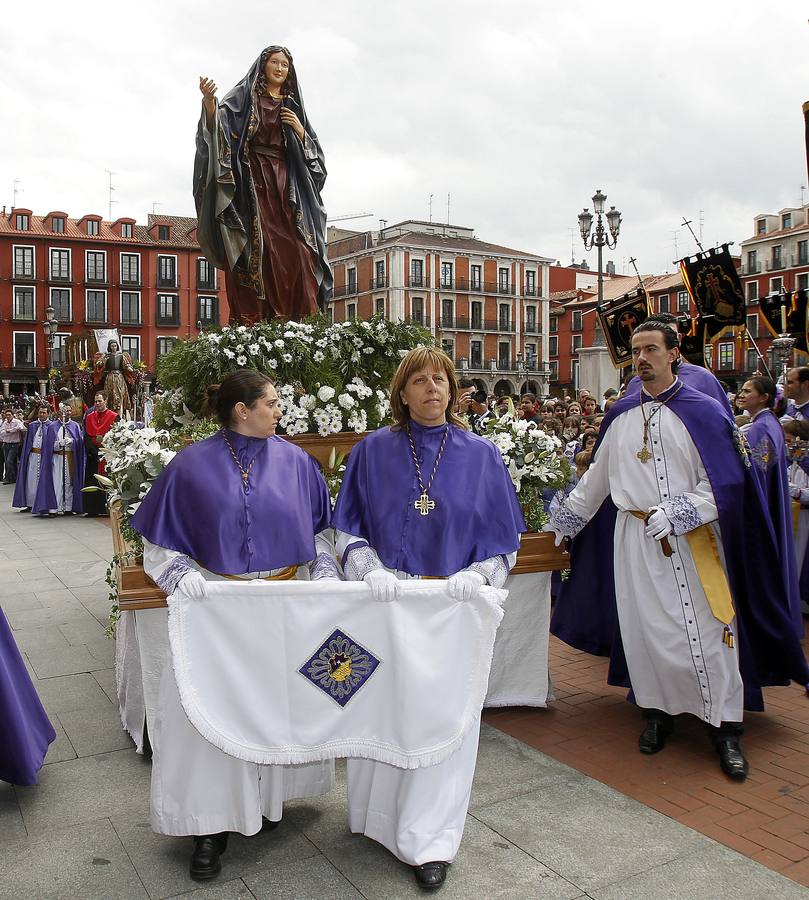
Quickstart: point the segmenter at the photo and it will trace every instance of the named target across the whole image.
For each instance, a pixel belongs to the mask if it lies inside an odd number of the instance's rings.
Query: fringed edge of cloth
[[[478,721],[485,699],[494,648],[494,639],[483,665],[478,665],[473,671],[461,728],[452,738],[441,745],[405,754],[399,749],[370,740],[339,740],[326,742],[306,749],[286,747],[269,750],[241,745],[222,735],[203,715],[184,666],[178,664],[178,659],[184,659],[181,621],[184,598],[173,594],[168,599],[168,628],[173,670],[183,710],[192,725],[205,740],[228,755],[246,762],[263,765],[298,765],[339,758],[362,758],[384,763],[407,770],[430,767],[442,763],[458,750],[471,729]],[[485,587],[481,589],[487,601],[479,607],[482,616],[495,618],[495,634],[504,614],[503,606],[508,594],[508,590]],[[410,589],[425,589],[417,582],[402,582]]]

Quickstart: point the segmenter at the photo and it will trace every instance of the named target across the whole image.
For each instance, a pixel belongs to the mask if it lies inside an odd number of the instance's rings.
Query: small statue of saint
[[[114,340],[110,340],[107,345],[107,352],[96,352],[93,362],[93,382],[97,391],[103,391],[107,399],[107,406],[124,419],[129,416],[132,406],[129,386],[134,382],[135,373],[131,357],[128,353],[121,352],[118,342]]]

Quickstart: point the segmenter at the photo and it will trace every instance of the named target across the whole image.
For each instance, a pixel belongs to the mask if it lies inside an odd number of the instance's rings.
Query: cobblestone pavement
[[[71,517],[39,520],[10,510],[11,489],[0,487],[0,601],[59,736],[49,752],[38,786],[19,789],[0,782],[0,899],[43,900],[192,897],[201,900],[245,898],[339,899],[421,897],[409,870],[373,842],[347,832],[343,770],[336,790],[325,798],[288,804],[279,830],[251,838],[233,837],[224,858],[221,879],[201,888],[186,874],[191,841],[152,834],[148,819],[149,763],[136,754],[120,723],[116,705],[112,642],[104,638],[108,601],[104,576],[111,551],[110,532],[102,521]],[[557,744],[547,754],[528,746],[546,723],[562,723],[576,695],[560,670],[557,678],[561,699],[558,711],[526,713],[536,725],[523,742],[484,724],[472,801],[462,848],[440,895],[445,898],[595,898],[601,900],[636,898],[805,898],[803,887],[673,818],[671,808],[659,811],[611,786],[585,774],[584,760],[559,761]],[[618,702],[592,672],[593,716]],[[639,768],[628,736],[619,751]],[[506,711],[491,718],[504,728],[513,712]],[[750,782],[763,789],[769,779]]]

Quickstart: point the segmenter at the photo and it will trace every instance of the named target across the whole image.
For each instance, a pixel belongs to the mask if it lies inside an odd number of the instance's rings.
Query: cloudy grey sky
[[[798,204],[807,181],[801,103],[809,98],[809,4],[797,1],[683,0],[676,4],[578,0],[407,0],[319,0],[282,4],[258,0],[148,0],[126,3],[17,1],[3,5],[0,50],[0,204],[12,205],[14,178],[20,181],[17,204],[41,213],[60,208],[73,216],[108,212],[107,168],[115,172],[113,217],[128,214],[143,223],[155,200],[158,212],[193,215],[191,183],[200,73],[216,79],[221,95],[242,77],[263,46],[278,42],[291,48],[310,118],[322,141],[329,173],[323,199],[331,216],[373,212],[352,227],[376,227],[379,219],[427,218],[432,193],[434,220],[444,221],[449,192],[452,222],[476,228],[477,237],[569,261],[577,214],[600,186],[625,216],[615,261],[619,272],[633,254],[644,272],[670,271],[676,231],[680,253],[696,249],[680,221],[704,215],[705,244],[750,237],[754,214]],[[585,255],[576,230],[575,256]]]

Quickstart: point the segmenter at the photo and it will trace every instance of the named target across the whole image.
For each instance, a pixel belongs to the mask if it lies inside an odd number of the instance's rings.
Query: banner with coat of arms
[[[627,293],[597,310],[607,347],[615,367],[622,368],[632,363],[631,337],[634,329],[650,316],[650,307],[648,295],[642,287]]]
[[[712,248],[680,261],[680,268],[684,283],[697,308],[700,318],[711,322],[710,332],[714,334],[728,326],[740,326],[745,324],[746,313],[743,290],[736,266],[730,254],[728,243],[718,248]]]
[[[447,595],[446,581],[402,581],[402,597],[389,603],[375,601],[364,583],[324,581],[242,582],[207,582],[205,599],[190,599],[177,592],[169,597],[169,636],[173,665],[182,705],[190,722],[204,738],[230,756],[258,764],[298,764],[339,757],[362,757],[409,769],[439,764],[457,750],[470,728],[476,727],[486,694],[495,638],[507,592],[485,587],[475,601],[459,602]]]

